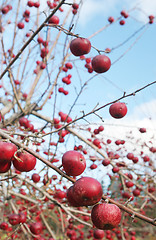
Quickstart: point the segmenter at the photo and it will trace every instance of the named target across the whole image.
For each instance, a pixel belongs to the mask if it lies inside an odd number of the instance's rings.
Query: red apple
[[[91,213],[91,218],[94,225],[99,229],[106,230],[110,230],[118,226],[121,220],[121,211],[119,207],[114,204],[104,203],[100,204],[98,204],[93,207]]]
[[[30,227],[30,231],[34,234],[37,235],[41,233],[43,228],[43,226],[41,222],[39,221],[40,222],[35,222],[31,223]]]
[[[20,212],[18,215],[19,215],[19,222],[21,223],[25,223],[27,219],[27,217],[25,213]]]
[[[11,166],[11,162],[0,162],[0,173],[5,173],[9,170]]]
[[[14,167],[19,171],[24,172],[28,172],[34,169],[34,168],[36,164],[36,158],[31,154],[25,151],[21,151],[23,152],[17,152],[14,158],[13,163]]]
[[[73,196],[74,200],[80,204],[82,206],[90,206],[95,204],[101,200],[103,192],[101,184],[96,179],[89,177],[82,177],[75,182],[73,186]]]
[[[115,118],[117,119],[122,118],[127,114],[127,107],[125,103],[117,102],[115,103],[114,103],[110,106],[109,111],[110,115]]]
[[[8,223],[6,222],[2,222],[0,225],[0,229],[5,230],[9,229],[8,228]]]
[[[70,49],[73,55],[78,56],[85,55],[83,54],[88,54],[90,52],[91,48],[91,44],[89,40],[85,38],[75,38],[77,39],[73,39],[70,44]]]
[[[73,196],[73,187],[72,185],[69,189],[68,187],[67,194],[67,198],[69,205],[73,206],[74,207],[78,207],[81,205],[77,202],[76,201]]]
[[[16,145],[10,142],[8,142],[0,141],[0,162],[11,162],[11,161],[14,156],[14,155],[17,150],[17,149]]]
[[[111,62],[110,58],[105,55],[98,55],[93,58],[91,64],[92,62],[92,67],[95,72],[99,73],[103,73],[107,71],[108,71],[111,66]]]
[[[19,220],[19,215],[17,214],[10,214],[8,218],[9,223],[12,225],[16,225],[20,223]]]
[[[73,176],[77,176],[84,172],[84,171],[86,167],[86,161],[84,157],[80,152],[74,151],[68,151],[65,153],[64,154],[62,158],[62,165],[64,169],[67,174]]]
[[[93,234],[94,238],[99,239],[101,240],[104,236],[104,231],[99,229],[94,229],[94,230]]]

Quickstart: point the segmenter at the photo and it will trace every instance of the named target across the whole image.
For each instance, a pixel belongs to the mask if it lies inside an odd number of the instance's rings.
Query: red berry
[[[134,156],[134,154],[133,153],[129,153],[128,152],[127,157],[129,160],[133,160]]]
[[[39,174],[35,173],[32,175],[32,180],[36,183],[40,181],[40,177]]]
[[[77,10],[79,7],[79,5],[75,3],[73,3],[72,6],[72,8]]]
[[[98,147],[100,146],[100,140],[96,138],[95,140],[94,138],[93,144]]]
[[[112,23],[114,22],[114,19],[111,15],[108,19],[109,22]]]
[[[37,43],[41,43],[39,44],[43,43],[43,38],[39,37],[38,37],[37,41],[39,42]]]
[[[124,19],[123,21],[122,19],[119,23],[120,25],[124,25],[125,23]]]
[[[137,197],[138,196],[140,195],[140,190],[139,189],[135,189],[134,191],[133,189],[133,195]]]
[[[35,2],[34,5],[34,7],[39,8],[40,7],[40,3],[39,2]]]
[[[7,14],[9,12],[9,8],[6,6],[1,9],[3,10],[1,10],[3,14]]]
[[[72,63],[69,62],[65,64],[65,67],[68,69],[72,69],[73,67]]]
[[[146,128],[141,128],[138,130],[142,133],[145,133],[146,132]]]
[[[127,181],[129,182],[125,182],[127,183],[125,184],[127,188],[130,188],[134,186],[134,183],[130,181]]]
[[[29,125],[29,120],[27,118],[23,117],[19,119],[19,123],[21,127],[22,126],[27,129]]]
[[[19,29],[23,29],[24,27],[24,23],[23,22],[19,22],[17,25]]]
[[[48,23],[50,24],[54,24],[58,25],[59,23],[59,18],[57,16],[53,15],[49,20]]]
[[[104,129],[104,128],[101,124],[101,127],[100,125],[98,129],[101,133]]]
[[[113,167],[112,172],[115,173],[119,172],[119,167]]]
[[[34,6],[34,2],[32,1],[28,1],[27,4],[29,7],[33,7]]]
[[[104,159],[102,162],[102,163],[104,166],[108,166],[110,164],[110,160],[108,159]]]

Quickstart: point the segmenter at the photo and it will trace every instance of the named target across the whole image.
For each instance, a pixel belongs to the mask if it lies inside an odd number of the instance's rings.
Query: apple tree
[[[155,134],[148,135],[148,129],[141,126],[134,129],[122,130],[116,137],[113,124],[122,124],[129,111],[128,101],[131,97],[135,98],[140,93],[154,85],[156,81],[148,83],[128,93],[124,92],[119,96],[105,98],[105,102],[99,104],[101,89],[107,97],[105,90],[97,83],[100,78],[107,80],[112,70],[123,57],[126,59],[128,53],[144,35],[145,29],[152,28],[155,23],[153,14],[147,16],[146,23],[140,22],[132,16],[137,7],[119,12],[117,16],[107,16],[107,18],[96,31],[89,26],[91,35],[86,35],[80,31],[79,22],[84,1],[64,0],[38,1],[16,0],[2,0],[0,4],[0,91],[1,95],[0,100],[0,192],[0,239],[29,239],[48,240],[65,239],[78,240],[95,239],[125,240],[154,239],[156,222],[154,209],[156,197],[155,192],[155,159],[156,147]],[[132,33],[123,41],[124,37],[120,36],[120,44],[113,48],[106,46],[104,40],[102,49],[96,40],[100,34],[112,33],[111,29],[126,27],[127,21],[131,21],[131,25],[138,24],[137,30],[132,27]],[[122,52],[112,55],[120,47],[124,47],[130,39],[132,43]],[[110,125],[105,123],[105,118],[111,119]],[[117,40],[114,35],[112,45]],[[128,29],[124,28],[124,32],[129,34]]]

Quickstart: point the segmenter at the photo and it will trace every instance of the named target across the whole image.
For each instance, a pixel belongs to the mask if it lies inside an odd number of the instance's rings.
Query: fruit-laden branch
[[[80,140],[84,142],[97,152],[104,158],[108,158],[102,151],[91,142],[86,139],[71,128],[70,129],[69,124],[66,125],[61,128],[56,130],[56,132],[59,131],[64,128],[66,129],[75,136],[79,138]],[[143,187],[135,182],[133,182],[136,186],[144,191],[148,196],[156,201],[156,197],[152,194],[147,191],[148,190],[143,189]],[[40,114],[34,111],[32,113],[36,116],[48,122],[53,124],[53,122],[50,118],[43,116]],[[129,180],[129,178],[123,173],[122,172],[122,171],[117,172],[126,179]],[[111,162],[110,164],[114,167],[116,166]]]
[[[48,21],[56,12],[60,7],[64,4],[65,0],[62,0],[54,9],[52,12],[39,27],[32,35],[28,40],[19,51],[15,57],[13,59],[2,73],[0,76],[0,79],[2,79],[2,78],[14,63],[19,57],[26,48],[34,38],[45,26],[45,25]]]
[[[72,182],[74,183],[76,180],[71,177],[70,177],[63,172],[58,168],[47,160],[42,157],[34,151],[26,146],[15,139],[11,137],[2,130],[0,130],[0,136],[2,136],[4,138],[9,140],[20,148],[22,148],[40,160],[48,166],[54,170],[62,176],[66,178]],[[128,213],[134,217],[136,217],[153,225],[156,226],[156,222],[155,219],[152,219],[134,211],[131,209],[127,207],[122,204],[119,203],[112,199],[108,198],[108,197],[103,195],[103,199],[106,200],[110,201],[109,202],[114,204],[118,206],[119,208]],[[51,196],[48,193],[44,192],[44,193],[48,198],[53,200]],[[39,191],[41,190],[39,187]],[[26,181],[28,181],[27,179]]]
[[[30,180],[22,178],[20,175],[17,175],[17,179],[18,178],[23,181],[24,181],[30,185],[34,188],[36,189],[40,192],[46,197],[54,203],[61,208],[68,214],[75,219],[83,224],[87,225],[87,226],[91,227],[91,225],[78,218],[70,212],[70,209],[66,207],[58,201],[51,196],[50,194],[43,189],[39,187],[35,184],[30,181]],[[72,181],[74,180],[73,178]]]

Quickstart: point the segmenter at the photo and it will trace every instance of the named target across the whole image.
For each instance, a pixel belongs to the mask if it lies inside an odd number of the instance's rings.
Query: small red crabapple
[[[101,184],[96,179],[89,177],[82,177],[76,181],[73,186],[73,196],[74,200],[80,204],[82,206],[91,206],[97,203],[101,200],[103,192]]]
[[[127,107],[125,103],[117,102],[115,103],[114,103],[110,106],[109,111],[110,115],[115,118],[118,119],[123,118],[127,113]]]
[[[91,48],[91,44],[89,40],[85,38],[76,38],[72,40],[70,44],[70,49],[73,55],[78,56],[85,55],[83,54],[88,54],[90,52]]]
[[[98,73],[103,73],[107,71],[108,71],[111,66],[111,62],[110,58],[105,55],[98,55],[94,57],[91,62],[93,70]]]
[[[68,151],[64,153],[62,157],[62,165],[64,169],[67,174],[73,176],[77,176],[84,172],[84,171],[86,167],[86,161],[84,157],[80,152],[76,151]]]

